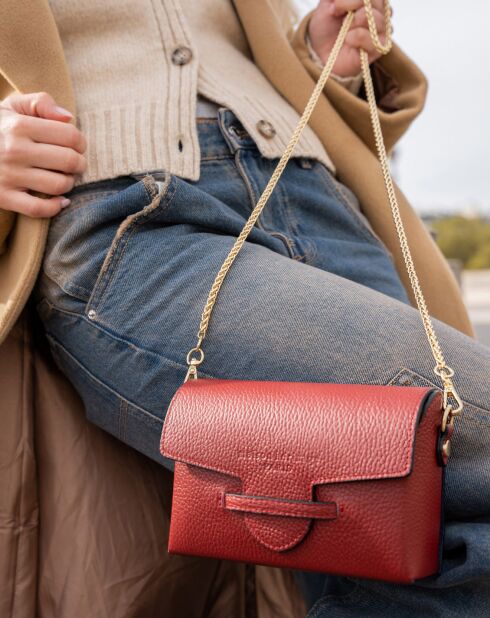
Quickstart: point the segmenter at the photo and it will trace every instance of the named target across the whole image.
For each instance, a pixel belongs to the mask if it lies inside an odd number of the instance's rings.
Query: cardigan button
[[[193,56],[192,50],[189,47],[181,46],[176,48],[173,52],[171,57],[173,64],[180,66],[188,64],[192,60]]]
[[[267,121],[262,119],[257,122],[256,127],[261,134],[263,136],[269,139],[273,138],[276,134],[276,131],[274,127],[271,123]]]

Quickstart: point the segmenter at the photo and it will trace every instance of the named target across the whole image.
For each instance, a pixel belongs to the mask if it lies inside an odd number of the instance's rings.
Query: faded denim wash
[[[201,311],[215,275],[277,163],[261,157],[253,141],[230,111],[221,109],[218,120],[207,119],[198,124],[203,166],[199,182],[190,182],[154,169],[146,175],[129,175],[76,187],[71,193],[72,204],[53,219],[35,298],[56,361],[83,398],[89,420],[163,465],[169,465],[158,453],[163,418],[171,397],[186,376],[185,354],[195,344]],[[355,196],[319,162],[296,157],[289,163],[279,185],[225,281],[216,306],[205,343],[206,358],[201,375],[225,378],[439,386],[433,371],[434,363],[419,315],[409,303],[390,254],[358,209]],[[435,327],[449,365],[456,369],[456,383],[467,407],[464,417],[457,422],[451,461],[447,469],[444,502],[447,522],[443,571],[438,577],[410,586],[297,573],[311,608],[307,618],[363,617],[490,616],[490,350],[435,319]]]

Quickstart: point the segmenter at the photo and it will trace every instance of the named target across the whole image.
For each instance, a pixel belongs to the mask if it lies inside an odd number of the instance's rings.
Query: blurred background
[[[395,41],[420,67],[429,80],[428,99],[424,110],[399,143],[392,159],[392,171],[398,183],[413,205],[421,215],[456,273],[479,340],[490,346],[490,123],[487,112],[490,89],[490,73],[486,65],[490,57],[490,38],[487,33],[487,25],[490,20],[490,4],[485,0],[473,0],[469,6],[456,0],[427,0],[422,3],[392,0]],[[301,16],[317,5],[317,0],[295,0]]]

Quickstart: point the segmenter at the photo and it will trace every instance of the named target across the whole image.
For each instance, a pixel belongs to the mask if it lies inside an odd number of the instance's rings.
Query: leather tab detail
[[[234,494],[225,494],[224,499],[224,508],[235,511],[260,514],[299,518],[332,520],[338,518],[338,508],[336,502],[320,502],[289,500],[275,498]]]
[[[292,549],[303,541],[310,530],[312,523],[312,519],[294,518],[287,518],[277,515],[278,516],[263,515],[252,513],[247,513],[243,516],[246,527],[251,535],[263,546],[275,552],[280,552]]]
[[[225,494],[223,497],[224,509],[244,514],[244,521],[249,531],[258,542],[269,549],[275,551],[283,551],[293,548],[302,541],[310,529],[313,519],[334,520],[339,516],[336,502],[318,502],[283,499],[259,496],[232,494]]]

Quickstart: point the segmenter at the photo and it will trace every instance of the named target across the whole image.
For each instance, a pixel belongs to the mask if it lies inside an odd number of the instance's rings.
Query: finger
[[[73,149],[55,145],[32,142],[23,160],[26,167],[35,167],[58,171],[70,174],[81,174],[86,170],[87,164],[85,157]]]
[[[373,44],[371,36],[369,32],[366,28],[356,28],[348,32],[346,39],[346,44],[357,49],[364,49],[374,60],[380,56]],[[380,38],[381,43],[384,44],[385,40],[382,34]]]
[[[35,116],[62,120],[66,122],[73,118],[71,112],[57,105],[54,99],[49,93],[45,92],[23,93],[15,92],[10,95],[3,101],[3,105],[23,115]]]
[[[12,167],[9,171],[8,185],[17,189],[24,190],[24,189],[41,192],[53,196],[58,196],[70,192],[74,185],[75,180],[73,175],[56,172],[49,170],[38,168]]]
[[[57,214],[62,208],[62,201],[63,197],[43,198],[37,197],[23,191],[13,190],[2,193],[2,208],[23,214],[27,216],[36,218],[47,217],[51,217]]]
[[[343,58],[339,58],[333,68],[333,72],[344,77],[349,77],[353,75],[357,75],[361,70],[361,63],[359,50],[355,48],[346,45],[343,50]],[[344,70],[347,64],[349,70]]]
[[[343,15],[349,11],[356,11],[364,6],[363,0],[333,0],[330,10],[331,15],[339,17]]]
[[[19,136],[26,136],[36,142],[57,145],[71,148],[83,155],[87,147],[87,143],[83,134],[77,127],[70,123],[18,114],[10,123],[10,129],[12,134]]]
[[[351,29],[355,28],[360,27],[368,28],[368,23],[366,11],[364,7],[356,11]],[[384,16],[382,13],[377,10],[374,10],[373,13],[376,25],[377,33],[384,33],[386,30]]]
[[[86,159],[84,156],[73,149],[49,144],[45,144],[34,142],[27,137],[21,137],[17,136],[15,140],[9,140],[4,143],[1,155],[2,162],[11,166],[18,166],[22,168],[36,167],[59,171],[72,174],[82,174],[86,169]]]
[[[385,0],[371,0],[371,4],[372,8],[377,10],[384,14],[384,12]]]
[[[361,9],[364,5],[364,0],[333,0],[332,5],[330,9],[331,14],[338,17],[343,15],[349,11],[355,11]],[[384,0],[371,0],[371,5],[374,9],[378,10],[384,14]]]

